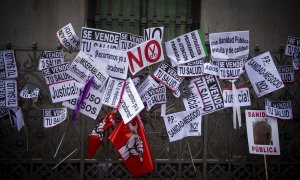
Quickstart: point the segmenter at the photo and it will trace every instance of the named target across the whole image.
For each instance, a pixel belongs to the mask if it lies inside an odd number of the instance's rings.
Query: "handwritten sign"
[[[219,68],[218,70],[219,74],[219,78],[222,79],[236,79],[242,74],[242,70],[244,66],[244,61],[242,60],[219,60],[218,65],[219,63]]]
[[[158,87],[160,85],[152,78],[153,77],[149,75],[142,83],[137,89],[138,93],[141,98],[142,102],[145,102],[146,101],[144,95],[145,97],[145,95],[150,89]]]
[[[53,84],[49,85],[50,94],[51,94],[52,103],[60,102],[71,99],[79,98],[80,91],[84,86],[85,85],[78,82],[75,80],[69,80],[71,81],[60,82],[62,83]]]
[[[287,83],[293,83],[294,81],[294,69],[293,65],[288,65],[284,66],[277,66],[277,69],[280,75],[282,82]]]
[[[198,89],[195,83],[191,82],[187,87],[188,94],[187,95],[184,99],[183,97],[183,102],[186,110],[189,111],[194,110],[198,108],[202,108],[204,107],[201,96],[200,95],[198,91]]]
[[[161,42],[163,39],[164,27],[150,27],[152,28],[148,28],[144,30],[144,37],[145,41],[147,41],[151,39],[159,39]]]
[[[17,78],[18,76],[17,64],[16,63],[15,54],[14,50],[4,50],[0,51],[0,79],[6,79]]]
[[[293,119],[292,106],[292,105],[290,100],[286,101],[283,101],[273,102],[270,100],[266,98],[265,101],[265,107],[266,115],[269,116],[275,117],[281,119]]]
[[[297,53],[293,53],[292,59],[294,70],[299,70],[300,66],[300,54],[298,51]]]
[[[0,80],[0,108],[3,108],[7,107],[9,108],[18,107],[18,96],[17,85],[17,81],[15,80]]]
[[[124,88],[126,83],[125,82],[127,81],[115,79],[110,77],[107,83],[103,98],[102,99],[102,104],[106,105],[110,107],[117,108],[119,105],[122,97],[123,91],[124,93]]]
[[[285,50],[285,55],[290,56],[291,56],[295,53],[300,52],[300,38],[295,37],[291,36],[288,36],[288,38]]]
[[[177,64],[182,64],[196,60],[204,57],[208,55],[206,49],[200,30],[196,30],[189,33],[180,36],[167,42],[165,42],[166,51],[169,58]]]
[[[69,69],[70,65],[68,62],[63,64],[62,64],[55,66],[54,66],[47,68],[42,69],[42,71],[46,84],[49,85],[54,83],[58,83],[66,81],[73,79],[68,73],[67,75],[67,70]]]
[[[246,115],[246,119],[247,133],[248,139],[249,153],[254,154],[275,155],[280,155],[280,146],[279,141],[278,128],[277,119],[272,117],[267,117],[265,111],[263,110],[247,110],[245,111]]]
[[[163,85],[156,88],[149,89],[145,95],[146,104],[148,109],[151,109],[154,105],[167,103],[166,89],[167,88]]]
[[[40,71],[45,68],[50,68],[48,67],[59,65],[64,63],[64,54],[62,50],[57,50],[55,51],[43,51],[40,57],[39,61],[38,70]]]
[[[194,77],[204,75],[204,60],[202,59],[197,59],[199,60],[192,61],[183,65],[179,65],[177,66],[177,70],[178,76],[183,77]]]
[[[214,59],[210,59],[212,60],[208,63],[204,63],[204,74],[208,74],[218,76],[219,74],[219,60]]]
[[[132,48],[139,44],[143,43],[144,42],[144,38],[143,36],[139,36],[135,35],[125,32],[121,32],[121,37],[119,46],[121,50],[127,50]]]
[[[264,95],[272,92],[276,90],[280,89],[284,87],[284,85],[278,72],[272,58],[271,54],[268,52],[264,53],[251,59],[246,62],[245,67],[247,73],[253,87],[258,97],[260,97]]]
[[[75,50],[78,47],[80,43],[80,39],[79,38],[76,34],[71,23],[68,24],[62,28],[58,30],[56,34],[59,41],[62,46],[70,52]]]
[[[132,79],[132,80],[136,88],[137,88],[141,85],[141,81],[140,76],[135,76],[130,78]]]
[[[66,120],[67,114],[67,109],[65,108],[53,108],[51,109],[43,109],[43,124],[44,128],[48,128],[53,127],[57,125],[62,123],[62,122]]]
[[[240,106],[251,106],[251,101],[250,97],[249,88],[240,88],[236,90],[237,97],[239,105]],[[224,89],[223,92],[224,107],[233,107],[233,94],[232,89]]]

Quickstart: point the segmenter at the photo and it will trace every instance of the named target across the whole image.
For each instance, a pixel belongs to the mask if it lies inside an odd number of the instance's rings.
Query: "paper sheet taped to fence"
[[[300,52],[300,38],[291,36],[288,36],[288,38],[285,50],[285,55],[290,56],[292,56],[294,53],[299,52]]]
[[[45,68],[50,68],[48,67],[59,65],[64,63],[64,54],[62,50],[57,50],[55,51],[43,51],[40,57],[39,61],[38,70],[40,71]]]
[[[52,103],[62,102],[63,101],[71,99],[79,98],[80,91],[84,86],[85,85],[78,82],[75,80],[69,80],[71,81],[67,81],[55,84],[51,84],[49,87],[50,92],[52,100]]]
[[[144,109],[144,105],[140,98],[140,97],[130,77],[126,81],[125,89],[121,100],[120,105],[118,109],[120,113],[125,124],[126,124],[129,122]]]
[[[95,90],[91,88],[86,96],[86,97],[82,104],[81,104],[79,112],[93,119],[96,119],[102,107],[101,100],[103,93],[97,90]],[[74,98],[76,99],[71,99],[63,102],[63,106],[65,106],[71,109],[75,110],[78,103],[78,98]],[[82,89],[80,89],[80,96],[82,93]]]
[[[284,66],[277,66],[277,69],[280,75],[282,82],[287,83],[293,83],[294,81],[294,67],[291,65],[288,65]]]
[[[244,66],[244,64],[243,60],[219,60],[218,62],[219,66],[218,70],[219,74],[219,78],[222,79],[238,79],[241,74],[242,74],[242,70]]]
[[[150,110],[154,105],[167,103],[166,88],[164,85],[160,85],[159,87],[153,88],[148,90],[145,95],[146,104],[148,109]]]
[[[4,50],[0,51],[0,79],[8,79],[17,78],[18,76],[17,64],[16,63],[15,54],[14,50]]]
[[[43,109],[43,124],[44,128],[48,128],[53,127],[61,123],[66,120],[67,114],[67,109],[65,108],[54,108],[52,109]]]
[[[279,141],[278,128],[277,119],[272,117],[267,117],[265,111],[263,110],[247,110],[245,111],[246,115],[246,120],[247,132],[248,140],[249,152],[252,154],[276,155],[280,155],[280,146]]]
[[[300,54],[298,51],[297,53],[293,53],[292,59],[293,63],[294,70],[299,70],[300,66]]]
[[[177,68],[177,72],[178,76],[183,77],[194,77],[202,75],[204,75],[204,60],[202,59],[197,59],[199,60],[192,61],[183,65],[178,65]]]
[[[67,73],[75,79],[80,82],[84,84],[89,80],[90,76],[94,76],[94,83],[92,87],[97,90],[101,90],[109,76],[101,65],[100,63],[96,63],[95,60],[90,57],[88,57],[84,52],[80,51],[75,58],[72,63]]]
[[[237,97],[238,101],[237,101],[239,106],[251,106],[251,102],[249,88],[240,88],[236,90]],[[223,92],[224,107],[233,107],[233,94],[232,89],[224,89]]]
[[[142,102],[146,102],[145,97],[145,95],[150,89],[158,87],[160,85],[151,77],[153,76],[149,75],[147,77],[141,84],[137,89],[138,92],[140,97],[141,97]]]
[[[71,23],[68,24],[62,28],[58,30],[56,34],[59,41],[61,45],[65,48],[70,52],[75,50],[80,44],[80,40],[78,36],[76,34]]]
[[[292,105],[290,100],[286,101],[283,101],[273,102],[269,99],[266,98],[265,101],[265,109],[267,116],[270,116],[282,119],[293,119]]]
[[[213,33],[209,34],[209,40],[210,44],[211,54],[214,58],[229,59],[237,59],[246,55],[249,54],[249,31],[233,31],[235,32],[231,32]]]
[[[46,84],[48,85],[56,83],[64,82],[65,81],[71,80],[73,79],[67,72],[70,66],[69,62],[55,66],[53,66],[51,67],[42,69],[42,71]]]
[[[167,42],[165,42],[165,46],[167,54],[168,57],[177,64],[181,64],[193,61],[207,56],[207,53],[205,45],[200,33],[201,33],[200,30],[196,30],[189,33],[180,36]]]
[[[184,111],[171,114],[167,115],[164,116],[164,120],[167,132],[170,142],[176,141],[189,136],[200,136],[201,134],[201,122],[202,120],[201,113],[200,109],[197,109],[193,111]]]
[[[106,87],[102,100],[102,104],[103,104],[110,107],[116,108],[119,106],[122,96],[126,82],[125,80],[121,80],[113,78],[110,77],[107,83]]]
[[[15,80],[0,80],[0,108],[4,108],[6,107],[10,108],[14,107],[18,107],[18,96],[17,81]]]
[[[144,42],[144,37],[125,32],[121,32],[121,35],[120,42],[119,46],[121,50],[127,50],[132,48],[139,44],[140,44]]]
[[[218,76],[219,74],[219,60],[215,59],[211,59],[211,61],[207,63],[204,63],[204,73],[207,74]]]
[[[148,28],[144,30],[144,37],[145,41],[147,41],[151,39],[159,39],[161,42],[163,39],[164,27],[150,27],[152,28]]]
[[[251,59],[246,62],[245,67],[247,73],[253,87],[258,97],[260,97],[267,94],[284,87],[284,85],[278,72],[272,58],[270,52],[265,52],[267,53],[262,54]]]

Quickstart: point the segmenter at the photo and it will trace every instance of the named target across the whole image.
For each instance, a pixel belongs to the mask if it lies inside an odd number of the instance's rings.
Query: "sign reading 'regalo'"
[[[97,63],[91,58],[81,51],[80,51],[75,58],[70,66],[70,67],[67,72],[69,75],[78,81],[84,84],[89,80],[90,76],[94,76],[94,82],[92,87],[97,90],[101,90],[109,76],[105,71],[105,70],[101,65],[100,63]]]
[[[91,88],[86,96],[85,100],[81,104],[79,112],[93,119],[96,119],[102,107],[101,100],[103,93],[97,90],[95,90]],[[71,100],[64,101],[62,105],[74,110],[76,110],[76,107],[78,103],[78,98],[74,98],[76,99],[69,99]],[[80,95],[82,95],[82,89],[80,89]]]
[[[292,107],[291,100],[285,101],[272,102],[271,100],[267,99],[265,99],[265,109],[267,116],[270,116],[275,117],[281,119],[293,119]]]
[[[251,59],[246,62],[245,67],[247,73],[253,87],[258,97],[260,97],[267,94],[284,87],[284,85],[279,74],[271,56],[272,55],[268,52],[264,53]]]
[[[17,81],[15,80],[0,80],[0,108],[3,108],[8,107],[6,108],[18,107],[18,96],[17,85]]]
[[[121,50],[127,50],[132,48],[139,44],[143,43],[144,42],[144,38],[143,36],[139,36],[135,35],[125,32],[121,32],[121,37],[119,46]]]
[[[123,80],[115,79],[110,77],[107,83],[106,87],[102,100],[102,104],[111,107],[116,108],[119,106],[120,102],[124,89],[126,83],[125,82],[127,81]]]
[[[209,40],[210,44],[211,54],[214,58],[229,59],[237,59],[246,55],[249,54],[249,31],[233,31],[235,32],[231,32],[213,33],[209,34]]]
[[[129,63],[129,67],[131,72],[134,76],[137,72],[148,66],[152,65],[161,61],[164,59],[164,55],[161,43],[162,42],[158,39],[152,39],[150,40],[145,42],[132,48],[127,51],[127,55]]]
[[[54,51],[43,51],[40,57],[38,68],[40,71],[45,68],[50,68],[48,67],[59,65],[64,63],[64,54],[62,50],[58,50]]]
[[[236,90],[237,97],[238,101],[237,101],[239,106],[251,106],[251,102],[250,97],[249,88],[240,88]],[[223,91],[224,107],[233,107],[233,94],[232,89],[224,89]]]
[[[192,61],[183,65],[178,65],[177,68],[177,72],[178,76],[183,77],[192,77],[204,75],[204,60],[202,59],[197,59],[199,60]]]
[[[285,55],[290,56],[292,56],[294,53],[299,52],[300,52],[300,38],[295,37],[291,36],[288,36],[288,39],[285,50]]]
[[[181,64],[193,61],[204,57],[207,56],[207,53],[205,45],[203,39],[202,39],[200,30],[196,30],[189,33],[179,36],[174,39],[167,42],[165,42],[166,52],[167,52],[167,56],[177,64]]]
[[[96,50],[103,48],[106,49],[119,49],[120,39],[121,34],[116,32],[109,31],[84,27],[82,27],[81,34],[81,51],[92,57],[95,57]]]
[[[43,124],[44,128],[48,128],[53,127],[61,123],[66,120],[67,114],[67,109],[65,108],[54,108],[52,109],[43,109]]]
[[[245,111],[246,115],[246,119],[247,133],[248,139],[249,153],[254,154],[275,155],[280,155],[280,146],[279,141],[278,128],[277,119],[272,117],[267,117],[265,111],[263,110],[247,110]]]
[[[144,109],[144,105],[140,98],[140,97],[130,77],[126,81],[125,89],[123,95],[118,109],[120,113],[125,124],[126,124],[129,122]]]
[[[17,66],[15,56],[14,50],[2,50],[4,51],[0,51],[0,79],[6,79],[17,78],[18,76]]]
[[[219,74],[219,78],[222,79],[238,79],[242,72],[242,68],[244,67],[244,63],[243,60],[219,60],[219,68],[218,70]]]
[[[42,71],[46,84],[49,85],[54,83],[58,83],[66,81],[73,79],[70,75],[66,73],[70,66],[70,65],[68,62],[63,64],[55,66],[54,66],[47,68],[42,69]]]
[[[197,109],[193,111],[184,111],[171,114],[167,115],[164,116],[164,120],[166,128],[170,142],[176,141],[189,136],[200,136],[201,134],[201,121],[202,123],[201,113],[200,109]]]
[[[69,80],[71,81],[60,82],[62,83],[53,84],[49,85],[50,95],[51,93],[52,103],[54,103],[59,102],[71,99],[79,98],[80,91],[84,86],[85,85],[78,82],[75,80]]]
[[[277,69],[281,77],[282,82],[287,83],[293,83],[294,81],[294,69],[293,65],[288,65],[284,66],[277,66]]]
[[[177,73],[177,70],[173,68],[168,64],[164,62],[163,61],[155,71],[152,77],[156,79],[166,86],[172,91],[174,91],[179,87],[181,82],[182,82],[184,78],[183,77],[179,77]]]
[[[65,48],[70,52],[75,50],[79,45],[80,44],[80,40],[78,36],[76,34],[71,23],[68,24],[62,28],[58,30],[56,34],[59,41],[61,45]]]

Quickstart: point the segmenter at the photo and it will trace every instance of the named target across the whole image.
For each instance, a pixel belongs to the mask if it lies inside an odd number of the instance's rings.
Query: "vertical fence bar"
[[[84,180],[84,173],[85,175],[84,170],[85,156],[85,129],[86,129],[85,127],[86,117],[84,118],[77,118],[79,119],[83,119],[81,120],[80,121],[80,128],[81,126],[80,131],[81,131],[80,133],[81,137],[80,142],[80,179],[83,180]],[[82,117],[82,115],[79,116]]]
[[[207,148],[208,138],[207,140],[208,136],[208,126],[207,117],[205,116],[201,117],[203,118],[203,131],[204,129],[203,138],[203,175],[202,179],[205,180],[207,179]]]

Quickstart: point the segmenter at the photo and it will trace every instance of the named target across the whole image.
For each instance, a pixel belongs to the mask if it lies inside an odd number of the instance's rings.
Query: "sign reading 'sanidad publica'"
[[[68,24],[59,30],[58,30],[56,34],[57,34],[58,39],[61,45],[69,51],[73,51],[78,47],[80,43],[80,39],[79,38],[76,34],[71,23]]]
[[[209,34],[209,40],[210,44],[211,54],[214,58],[231,59],[237,59],[246,55],[249,54],[249,31],[233,31],[235,32],[231,32],[213,33]]]
[[[62,50],[57,50],[55,51],[43,51],[40,57],[39,61],[38,70],[40,71],[45,68],[48,68],[52,66],[56,66],[64,63],[64,54]]]
[[[43,124],[44,128],[48,128],[53,127],[61,123],[66,120],[67,114],[67,109],[65,108],[54,108],[52,109],[43,109]]]
[[[267,99],[265,99],[265,108],[267,116],[276,117],[276,118],[285,119],[293,119],[292,105],[290,100],[288,101],[284,101],[272,102],[271,100]]]
[[[274,155],[280,155],[280,146],[279,141],[278,128],[277,119],[272,117],[267,117],[265,111],[263,110],[247,110],[245,111],[246,115],[246,119],[247,133],[248,139],[249,153],[253,154]]]
[[[17,66],[15,57],[15,53],[14,50],[2,50],[4,51],[0,51],[0,79],[6,79],[17,78],[18,76]]]

